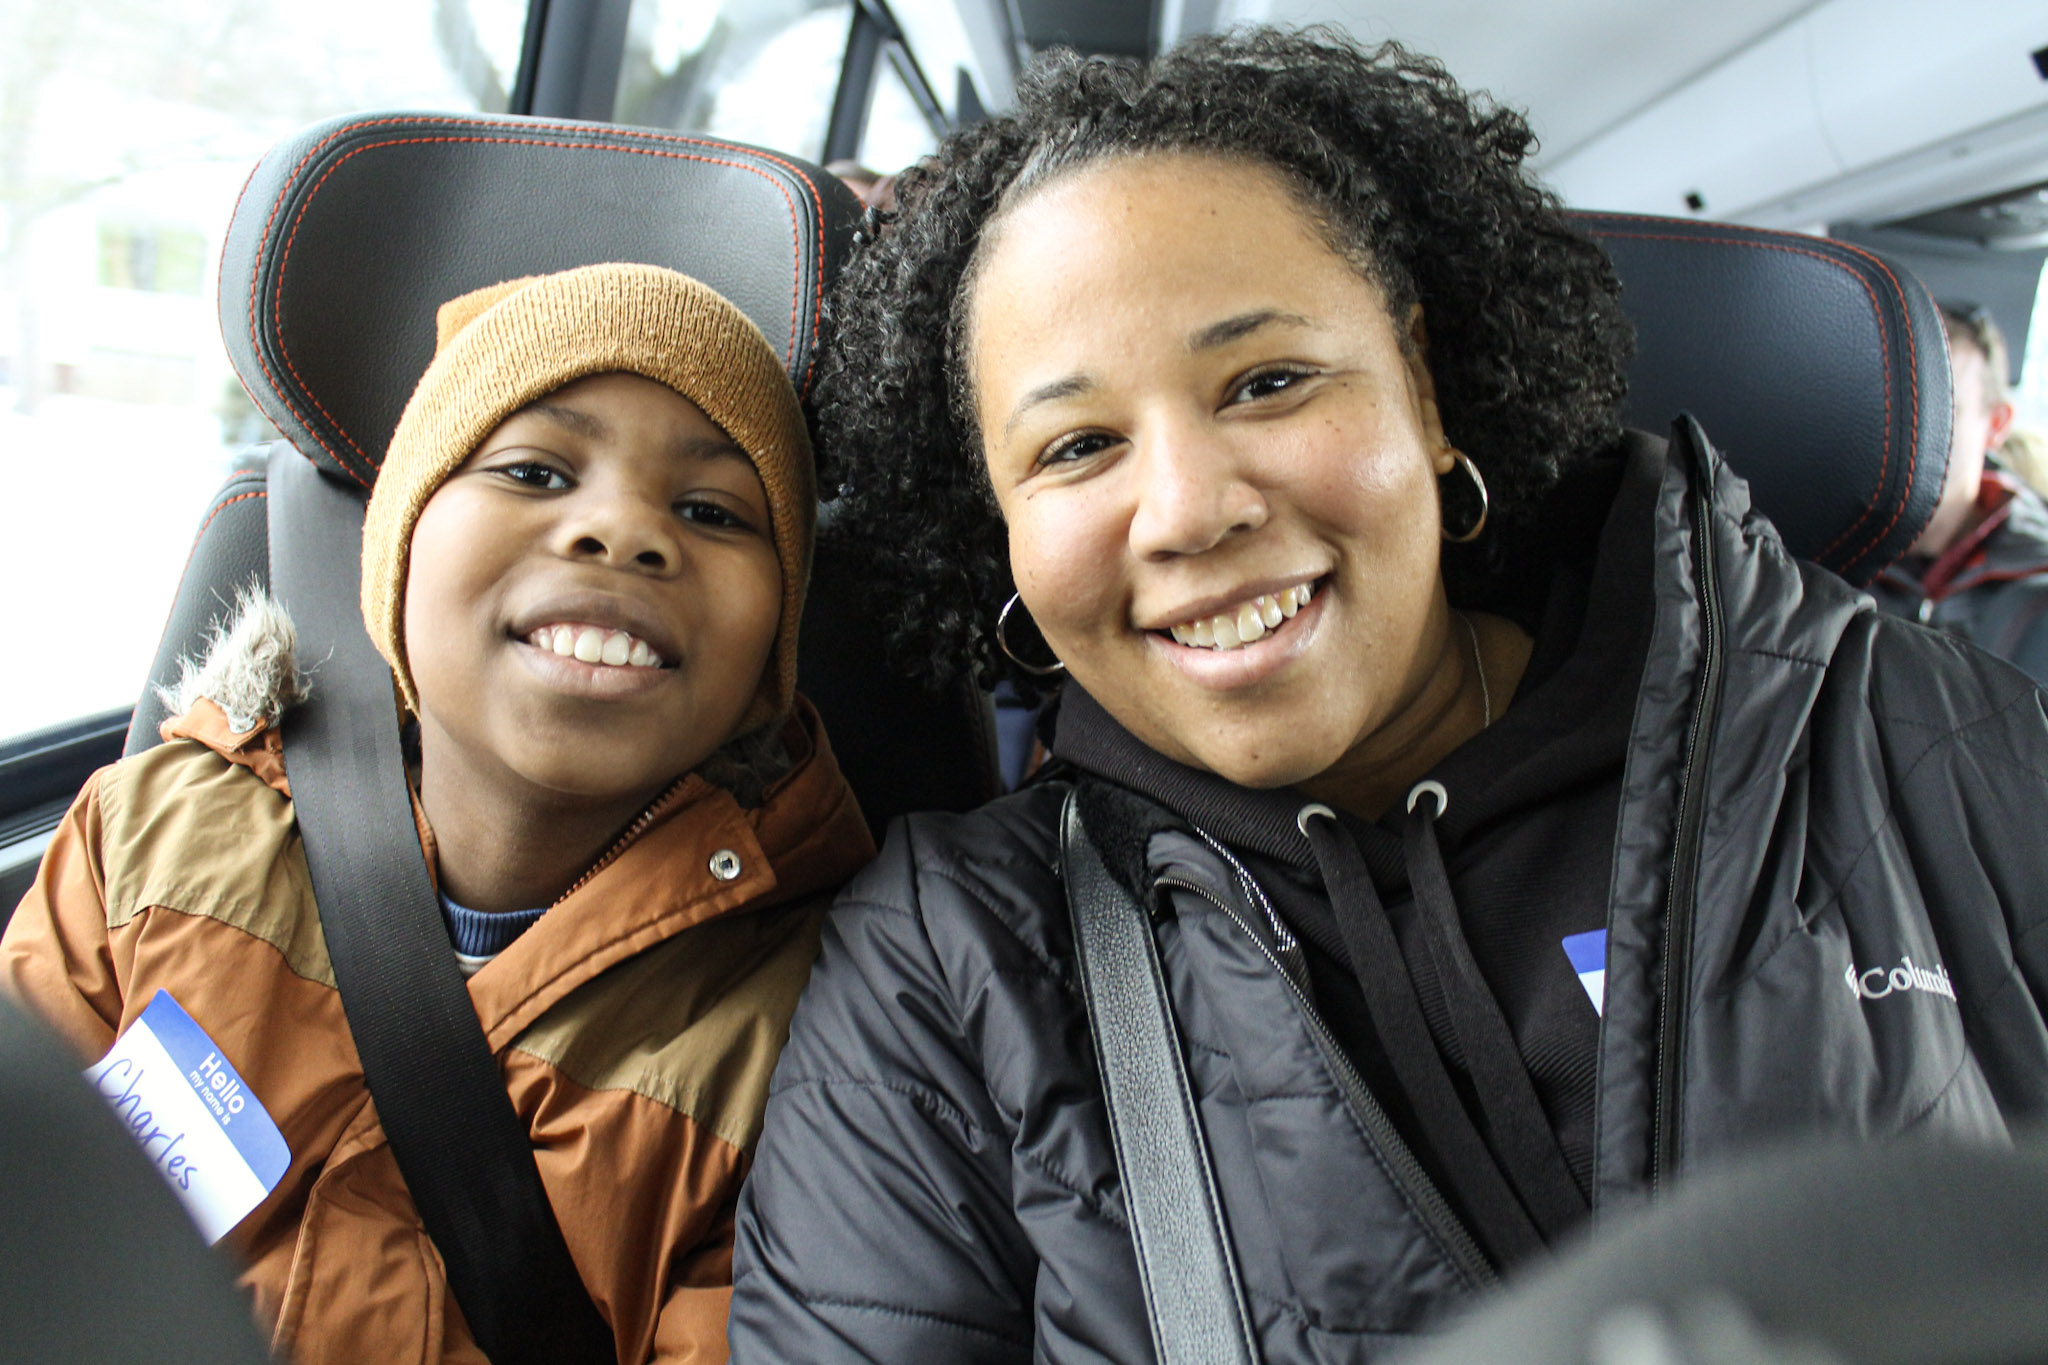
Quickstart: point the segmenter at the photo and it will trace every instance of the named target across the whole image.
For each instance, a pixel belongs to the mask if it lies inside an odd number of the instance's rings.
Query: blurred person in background
[[[1906,558],[1883,574],[1871,590],[1884,610],[1943,629],[2018,665],[2039,680],[2048,680],[2048,506],[2034,489],[1986,458],[2005,440],[2015,415],[2008,391],[2008,352],[2004,336],[1986,310],[1968,304],[1942,303],[1941,310],[1951,356],[1955,413],[1946,481],[1936,511]]]
[[[2027,484],[2035,493],[2048,496],[2048,433],[2015,425],[2008,433],[1996,453],[1997,464]]]

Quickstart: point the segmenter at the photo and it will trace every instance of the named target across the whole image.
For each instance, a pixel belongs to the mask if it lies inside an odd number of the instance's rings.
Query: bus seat
[[[1862,246],[1805,235],[1690,220],[1585,212],[1567,216],[1606,249],[1622,281],[1624,308],[1637,329],[1637,354],[1629,374],[1628,421],[1659,433],[1683,410],[1691,411],[1751,488],[1756,505],[1775,523],[1793,554],[1827,566],[1860,588],[1905,553],[1933,513],[1945,474],[1953,413],[1945,335],[1932,296],[1909,272]]]
[[[433,313],[443,301],[495,281],[617,259],[665,265],[705,281],[739,306],[782,354],[799,395],[807,401],[815,374],[822,300],[862,210],[852,194],[824,171],[777,153],[699,137],[597,124],[503,116],[385,113],[322,121],[274,148],[256,166],[234,212],[220,263],[219,313],[230,359],[253,400],[289,442],[325,476],[368,495],[397,419],[433,351]],[[908,809],[968,809],[1000,791],[990,702],[967,682],[936,694],[887,670],[878,615],[828,546],[820,546],[799,648],[799,685],[823,713],[839,760],[875,829]],[[151,684],[165,683],[251,576],[269,581],[263,473],[235,476],[209,506],[152,667]],[[125,752],[152,746],[164,711],[151,690],[138,705]]]

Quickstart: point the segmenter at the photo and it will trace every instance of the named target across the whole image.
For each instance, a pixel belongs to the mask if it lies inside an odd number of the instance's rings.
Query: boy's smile
[[[728,740],[760,688],[778,626],[782,587],[766,496],[751,460],[698,407],[667,387],[636,374],[604,374],[572,383],[504,420],[429,500],[414,529],[404,601],[405,648],[420,700],[424,801],[456,782],[523,805],[591,816],[615,808],[620,823]]]

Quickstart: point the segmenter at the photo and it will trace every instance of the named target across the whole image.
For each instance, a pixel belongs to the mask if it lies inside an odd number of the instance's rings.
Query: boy
[[[812,709],[794,695],[794,654],[815,509],[810,450],[796,399],[772,350],[744,316],[703,284],[652,266],[600,265],[485,288],[440,309],[437,352],[399,423],[364,521],[364,620],[418,726],[417,815],[454,946],[576,1265],[626,1360],[723,1360],[734,1203],[789,1015],[809,969],[825,899],[873,850]],[[319,929],[282,764],[277,717],[301,693],[288,624],[274,604],[246,597],[239,618],[180,682],[163,746],[99,772],[76,800],[0,945],[0,982],[97,1059],[166,991],[279,1129],[290,1163],[226,1236],[277,1350],[300,1362],[480,1360],[370,1106]]]

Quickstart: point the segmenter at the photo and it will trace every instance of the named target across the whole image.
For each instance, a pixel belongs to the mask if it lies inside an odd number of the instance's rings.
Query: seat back
[[[1573,213],[1572,223],[1602,245],[1617,268],[1638,341],[1627,407],[1630,424],[1661,433],[1682,410],[1694,413],[1793,550],[1863,587],[1904,553],[1932,515],[1944,480],[1953,414],[1945,336],[1932,297],[1913,275],[1864,247],[1798,234],[1695,221],[1601,213]]]
[[[220,319],[230,358],[253,400],[290,443],[325,475],[368,494],[406,400],[434,352],[434,312],[443,301],[497,281],[611,260],[673,267],[718,289],[760,327],[806,402],[815,376],[822,302],[861,209],[838,180],[792,157],[706,138],[596,124],[498,116],[393,113],[340,118],[315,125],[267,153],[251,175],[232,218],[220,270]],[[815,564],[799,657],[799,686],[820,707],[839,758],[872,824],[912,808],[968,809],[998,791],[989,704],[969,686],[931,693],[886,671],[876,613],[827,549]],[[269,575],[261,474],[232,479],[207,512],[152,671],[153,684],[170,679],[180,656],[195,653],[239,585]],[[138,707],[127,752],[152,745],[164,712],[152,694]]]

